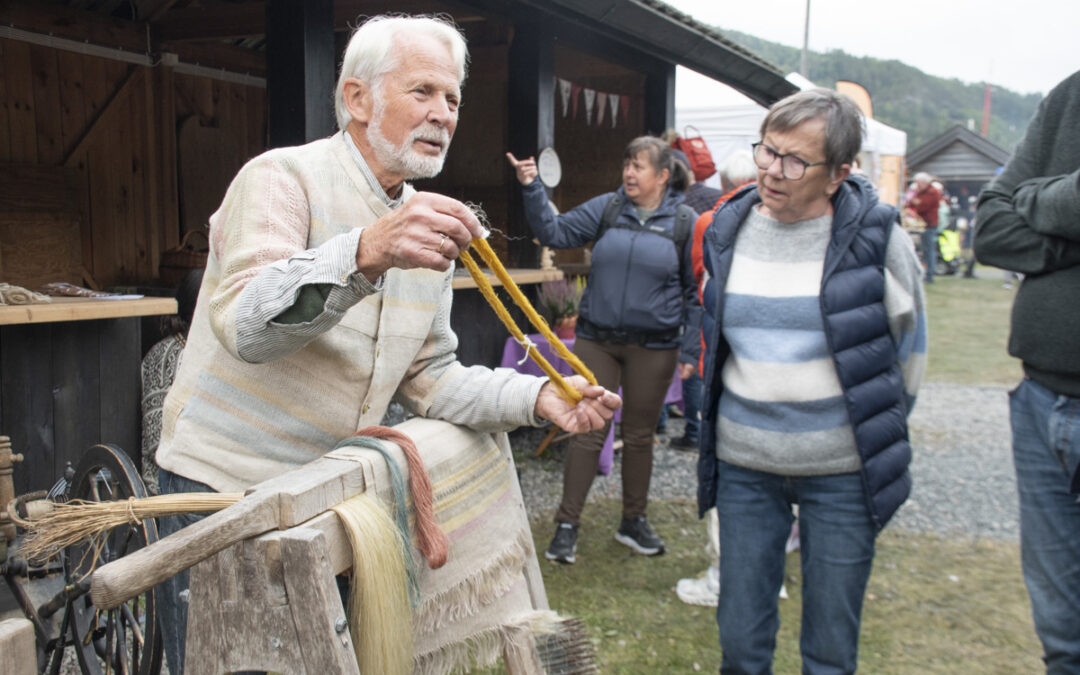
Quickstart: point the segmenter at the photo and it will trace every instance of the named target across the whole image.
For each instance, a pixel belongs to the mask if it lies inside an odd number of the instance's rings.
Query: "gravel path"
[[[890,522],[889,527],[913,531],[1018,541],[1018,520],[1015,475],[1012,463],[1007,388],[996,386],[967,386],[939,383],[923,384],[909,427],[915,456],[911,467],[914,484],[912,495]],[[682,435],[684,421],[672,417],[668,424],[668,432],[656,449],[650,499],[694,499],[696,494],[696,454],[671,449],[667,442]],[[530,514],[551,513],[561,498],[562,474],[558,462],[528,460],[519,465],[522,489]],[[617,452],[611,476],[597,476],[588,500],[621,497],[620,457]],[[535,448],[544,434],[517,432],[511,439],[516,449]]]

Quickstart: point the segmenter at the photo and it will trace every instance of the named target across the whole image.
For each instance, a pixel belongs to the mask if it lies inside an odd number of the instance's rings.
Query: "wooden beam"
[[[59,4],[32,2],[25,0],[8,0],[0,4],[0,24],[32,32],[129,51],[144,54],[150,51],[145,23],[114,18],[86,11],[71,9]]]
[[[675,66],[671,64],[662,64],[654,71],[648,74],[646,80],[645,121],[646,132],[655,135],[660,135],[668,128],[674,126],[675,116]]]
[[[175,53],[182,63],[222,69],[235,73],[244,73],[259,77],[266,77],[266,57],[265,52],[233,46],[218,42],[170,41],[161,43],[160,48],[161,52]]]
[[[302,3],[289,0],[271,0],[266,5],[267,42],[266,48],[269,148],[298,145],[331,135],[335,128],[335,117],[330,92],[334,90],[335,63],[332,0],[306,0]]]
[[[195,8],[175,9],[164,14],[153,24],[157,37],[163,41],[231,39],[265,35],[265,3],[228,3]]]
[[[457,24],[486,20],[485,16],[474,7],[450,0],[411,0],[405,4],[399,0],[334,0],[334,31],[348,30],[357,26],[361,17],[371,17],[381,14],[406,12],[410,14],[449,14]]]
[[[554,38],[549,28],[542,24],[530,26],[530,30],[516,30],[510,46],[509,55],[509,72],[513,74],[508,83],[509,119],[513,121],[509,130],[509,150],[519,157],[535,156],[544,148],[553,146],[555,129]],[[510,264],[519,267],[531,268],[537,266],[539,250],[529,237],[515,237],[508,243]],[[510,210],[510,231],[514,233],[527,232],[529,227],[524,223],[521,191],[513,179],[508,182]]]
[[[158,19],[175,4],[178,0],[133,0],[135,7],[135,15],[141,20],[153,22]]]
[[[106,103],[99,111],[96,117],[87,126],[83,134],[79,140],[66,155],[63,162],[64,165],[69,165],[78,158],[94,131],[116,103],[133,90],[136,82],[141,82],[148,69],[136,67],[132,67],[127,76]]]

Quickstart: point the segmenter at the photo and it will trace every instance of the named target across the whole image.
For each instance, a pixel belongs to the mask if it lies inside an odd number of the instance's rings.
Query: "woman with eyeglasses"
[[[705,234],[706,284],[704,293],[705,381],[699,466],[699,510],[716,506],[720,524],[720,590],[717,614],[724,673],[770,672],[779,622],[777,596],[784,579],[786,542],[798,507],[803,602],[800,644],[804,673],[855,673],[862,604],[872,565],[876,535],[909,495],[911,450],[906,425],[926,363],[926,321],[920,267],[910,238],[896,224],[896,208],[879,202],[873,186],[850,170],[861,145],[862,115],[850,99],[830,90],[816,89],[797,93],[772,105],[761,126],[761,141],[752,145],[759,180],[720,206]]]
[[[622,185],[614,192],[597,196],[559,216],[552,213],[533,158],[520,159],[506,153],[521,185],[526,218],[541,244],[554,248],[576,248],[593,242],[591,267],[579,311],[574,352],[612,392],[621,386],[624,403],[621,422],[623,499],[622,518],[614,538],[640,555],[652,556],[664,553],[664,542],[645,517],[652,469],[654,431],[682,349],[691,363],[700,351],[696,336],[684,331],[688,311],[700,311],[692,267],[690,238],[696,213],[682,202],[689,179],[688,168],[674,157],[671,147],[657,137],[644,136],[633,139],[623,153]],[[597,470],[601,450],[608,432],[606,428],[572,438],[564,463],[564,491],[556,519],[556,532],[545,554],[547,559],[566,564],[574,564],[580,516]]]

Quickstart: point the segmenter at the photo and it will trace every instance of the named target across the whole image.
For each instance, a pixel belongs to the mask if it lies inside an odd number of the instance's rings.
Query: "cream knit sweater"
[[[211,250],[183,361],[164,405],[162,438],[157,457],[160,467],[221,491],[240,490],[315,459],[361,427],[378,423],[395,396],[411,412],[494,432],[537,422],[532,412],[542,380],[504,369],[466,368],[456,361],[457,339],[449,327],[452,272],[390,269],[378,289],[356,272],[355,255],[363,229],[391,210],[384,196],[375,192],[349,151],[348,141],[340,134],[299,147],[274,149],[250,161],[233,180],[219,210],[210,219]],[[309,322],[285,324],[274,320],[313,287],[326,297]],[[402,201],[414,193],[406,184]]]

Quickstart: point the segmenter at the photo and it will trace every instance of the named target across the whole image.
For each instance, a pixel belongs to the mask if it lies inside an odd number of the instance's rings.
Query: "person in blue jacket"
[[[911,492],[907,419],[926,365],[926,325],[920,265],[910,238],[896,223],[896,209],[878,201],[873,185],[850,171],[862,141],[862,115],[850,99],[831,90],[815,89],[794,94],[772,105],[762,124],[760,141],[752,145],[759,180],[728,199],[715,213],[703,239],[707,282],[703,293],[705,349],[698,506],[702,514],[715,504],[719,518],[721,583],[717,610],[723,673],[770,673],[779,621],[777,597],[784,578],[786,544],[797,504],[802,568],[801,653],[804,673],[855,673],[862,604],[874,557],[876,535]]]
[[[657,137],[643,136],[630,141],[623,156],[622,185],[616,192],[600,195],[559,216],[550,209],[545,188],[537,179],[536,161],[507,155],[522,186],[525,214],[535,236],[545,247],[574,248],[593,243],[590,273],[579,308],[574,351],[595,374],[599,383],[613,391],[621,385],[624,404],[621,424],[623,501],[622,519],[614,538],[641,555],[658,555],[664,552],[664,543],[647,522],[646,510],[651,474],[655,428],[683,346],[696,356],[701,344],[683,329],[692,311],[700,312],[691,262],[693,210],[683,204],[688,175],[685,166],[674,160],[671,148]],[[558,527],[545,556],[552,561],[574,563],[581,512],[598,467],[600,453],[608,431],[607,425],[602,430],[572,438],[564,464],[564,491],[555,519]]]

